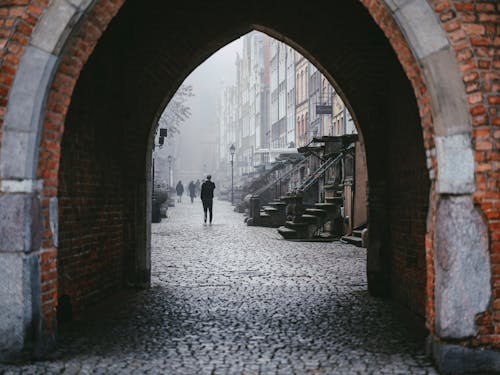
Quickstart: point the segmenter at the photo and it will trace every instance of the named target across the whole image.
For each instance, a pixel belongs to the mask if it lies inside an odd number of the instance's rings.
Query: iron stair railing
[[[318,169],[317,169],[299,186],[297,190],[305,192],[315,184],[319,179],[323,177],[327,170],[340,161],[344,155],[344,152],[340,152],[335,158],[327,160],[326,162],[320,165]]]
[[[310,159],[309,158],[305,158],[301,160],[296,164],[288,171],[278,178],[270,182],[259,189],[253,193],[253,196],[255,196],[259,197],[265,193],[267,191],[273,188],[276,189],[276,186],[288,178]]]

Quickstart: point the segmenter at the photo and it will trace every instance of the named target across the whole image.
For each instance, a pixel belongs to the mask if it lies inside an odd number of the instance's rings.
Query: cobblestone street
[[[341,243],[293,242],[282,240],[275,229],[245,226],[242,215],[234,212],[228,202],[214,201],[214,226],[203,226],[201,202],[190,203],[186,198],[183,203],[169,209],[168,218],[153,226],[152,253],[152,285],[151,289],[121,295],[108,301],[85,319],[62,329],[59,349],[52,360],[23,366],[0,366],[0,374],[259,374],[437,374],[422,350],[425,344],[407,330],[401,320],[402,312],[389,303],[368,296],[365,275],[365,249]]]

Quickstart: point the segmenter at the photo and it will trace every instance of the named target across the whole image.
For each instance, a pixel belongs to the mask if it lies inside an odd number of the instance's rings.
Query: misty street
[[[150,289],[121,295],[109,300],[83,319],[61,328],[60,344],[54,360],[21,367],[0,367],[0,374],[54,374],[129,374],[140,373],[165,374],[436,374],[422,350],[423,343],[409,332],[401,318],[403,314],[396,306],[368,296],[365,274],[366,249],[342,243],[290,242],[283,240],[274,228],[249,227],[244,224],[242,215],[234,212],[229,203],[215,200],[213,226],[203,226],[203,213],[199,198],[192,203],[185,199],[169,209],[167,218],[152,228],[152,285]]]

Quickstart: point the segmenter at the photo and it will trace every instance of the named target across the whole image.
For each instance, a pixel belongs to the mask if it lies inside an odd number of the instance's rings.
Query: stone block
[[[11,129],[21,131],[38,131],[41,120],[42,107],[44,103],[46,93],[55,63],[56,58],[48,53],[36,48],[27,46],[26,48],[13,83],[5,116],[5,129]]]
[[[475,315],[486,310],[491,296],[491,276],[490,259],[488,249],[488,234],[486,225],[478,212],[474,208],[471,196],[450,196],[439,199],[436,217],[435,252],[435,322],[436,334],[445,339],[459,339],[476,335]]]
[[[58,247],[58,200],[56,197],[52,197],[49,201],[49,214],[50,226],[52,234],[53,241],[55,247]]]
[[[427,350],[434,360],[438,368],[442,374],[450,375],[467,374],[489,374],[500,373],[500,351],[491,350],[479,348],[469,348],[458,345],[449,344],[436,341],[430,338],[428,341]]]
[[[0,305],[0,360],[10,360],[19,358],[29,342],[34,339],[33,335],[36,324],[34,319],[39,313],[39,302],[40,296],[39,279],[39,265],[38,254],[27,255],[19,252],[17,253],[0,253],[0,299],[2,302]]]
[[[418,59],[422,59],[432,54],[449,46],[448,40],[435,13],[427,2],[428,1],[414,0],[406,3],[393,0],[391,9],[398,7],[394,14],[395,18],[402,29],[413,51]]]
[[[383,3],[393,12],[397,11],[399,8],[412,1],[414,0],[382,0]]]
[[[67,0],[67,2],[71,4],[81,10],[84,11],[93,3],[94,3],[94,0]]]
[[[38,152],[37,136],[35,133],[9,130],[5,129],[3,133],[2,144],[0,150],[0,177],[3,179],[16,179],[20,180],[33,179],[36,177],[36,168]]]
[[[456,59],[453,53],[448,49],[434,54],[425,58],[422,62],[429,87],[433,111],[433,119],[436,135],[440,136],[444,136],[467,133],[471,131],[470,120],[467,103],[465,99],[465,89]]]
[[[6,193],[34,193],[42,191],[43,187],[43,180],[39,179],[39,180],[26,179],[22,180],[8,180],[4,179],[0,181],[0,191]]]
[[[474,159],[470,135],[468,134],[459,134],[450,136],[436,136],[436,145],[438,176],[436,189],[439,194],[469,194],[475,192],[474,169]]]
[[[0,252],[34,251],[39,249],[41,245],[42,229],[42,212],[40,202],[38,198],[32,195],[24,194],[5,194],[0,196]]]
[[[75,23],[74,17],[77,12],[74,4],[72,4],[65,0],[53,0],[48,8],[43,14],[32,34],[31,45],[32,45],[50,54],[58,54],[58,52],[61,48],[61,44],[65,41]]]

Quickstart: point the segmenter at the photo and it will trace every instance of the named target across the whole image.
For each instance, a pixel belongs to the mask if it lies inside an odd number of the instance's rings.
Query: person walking
[[[201,184],[199,179],[198,178],[195,184],[195,195],[197,196],[200,192]]]
[[[178,183],[176,186],[176,191],[178,198],[177,202],[178,201],[180,204],[184,190],[184,187],[180,179]]]
[[[213,201],[215,185],[211,180],[211,175],[207,175],[206,179],[201,186],[201,199],[203,204],[204,216],[204,226],[207,222],[207,211],[209,211],[209,225],[213,224],[212,223],[213,215]]]
[[[191,181],[188,187],[189,192],[191,200],[191,202],[192,204],[196,195],[196,187],[194,181]]]

